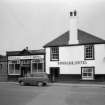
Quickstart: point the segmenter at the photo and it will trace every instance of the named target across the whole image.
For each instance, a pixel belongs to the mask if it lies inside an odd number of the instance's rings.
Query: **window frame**
[[[59,47],[51,47],[50,50],[50,61],[59,61]],[[58,49],[57,50],[56,52],[51,51],[54,49]],[[58,56],[57,57],[57,59],[54,59],[54,55]]]
[[[42,60],[40,60],[37,62],[38,59],[35,59],[31,61],[31,73],[42,72],[44,72],[44,61]],[[33,64],[36,64],[36,68],[37,67],[35,72],[34,68],[33,70]],[[42,69],[39,69],[39,64],[43,65],[42,66]],[[41,70],[42,70],[42,71],[41,72]]]
[[[21,70],[20,69],[21,69],[20,64],[17,59],[16,62],[17,63],[13,63],[13,61],[8,61],[8,71],[8,75],[20,75],[21,74]],[[9,68],[10,66],[9,65],[13,64],[12,65],[13,65],[13,73],[11,73]],[[15,69],[17,64],[19,65],[19,70],[18,74],[16,71],[18,70]]]
[[[86,67],[81,67],[81,80],[94,80],[95,71],[95,67],[93,66],[90,67],[90,66]],[[89,75],[87,76],[83,76],[83,72],[83,68],[85,71],[86,69],[88,70],[84,72],[85,73],[89,74],[90,73],[93,75],[89,77]],[[89,69],[91,68],[92,72],[89,72],[88,69]],[[91,79],[91,77],[92,77],[92,78]]]
[[[90,44],[84,46],[84,60],[95,60],[94,45],[91,44],[89,45]],[[88,53],[87,51],[86,53],[87,47],[92,47],[92,49],[88,49]],[[93,57],[87,57],[88,56],[86,55],[91,56]],[[87,54],[92,54],[90,55]],[[89,50],[90,50],[90,51],[89,52]]]

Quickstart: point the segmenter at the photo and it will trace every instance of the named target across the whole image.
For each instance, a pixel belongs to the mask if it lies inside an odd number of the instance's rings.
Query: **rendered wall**
[[[95,67],[95,74],[105,74],[105,45],[103,44],[96,44],[94,47],[95,56],[95,60],[84,60],[84,47],[83,45],[79,46],[68,46],[60,47],[59,50],[59,61],[50,61],[50,48],[46,48],[46,72],[49,73],[49,68],[52,67],[60,67],[60,74],[81,74],[81,67]],[[76,64],[60,64],[57,62],[69,62],[67,61],[71,62],[84,61],[87,63],[83,64],[84,63]]]

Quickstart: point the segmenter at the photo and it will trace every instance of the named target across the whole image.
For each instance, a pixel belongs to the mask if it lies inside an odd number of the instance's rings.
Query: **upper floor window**
[[[56,61],[60,60],[59,59],[59,48],[57,47],[52,47],[50,48],[51,52],[51,60]]]
[[[94,58],[94,46],[92,45],[85,45],[85,59],[88,60],[93,60]]]

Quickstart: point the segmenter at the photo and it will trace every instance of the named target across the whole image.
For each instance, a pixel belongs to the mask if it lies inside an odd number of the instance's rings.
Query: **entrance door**
[[[27,76],[30,72],[30,67],[21,67],[21,77]]]
[[[82,70],[82,79],[85,80],[93,80],[94,78],[94,67],[83,67]]]
[[[54,82],[58,80],[59,79],[59,75],[60,71],[59,73],[59,67],[51,67],[50,70],[50,78],[52,82]]]

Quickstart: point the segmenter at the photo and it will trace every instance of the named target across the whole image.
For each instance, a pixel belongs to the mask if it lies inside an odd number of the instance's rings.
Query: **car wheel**
[[[47,83],[43,83],[44,87],[45,86],[49,85]]]
[[[37,85],[39,86],[43,86],[43,83],[42,82],[38,82]]]
[[[22,80],[20,83],[21,86],[24,86],[25,84]]]

